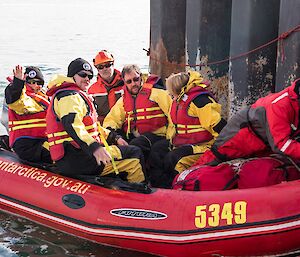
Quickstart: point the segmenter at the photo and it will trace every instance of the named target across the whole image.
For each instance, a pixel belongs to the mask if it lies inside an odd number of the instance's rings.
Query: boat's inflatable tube
[[[103,244],[161,255],[178,257],[187,256],[191,257],[224,255],[229,256],[258,256],[291,252],[300,249],[300,181],[286,182],[274,186],[253,189],[203,192],[196,192],[158,189],[148,194],[109,189],[52,173],[20,162],[14,154],[6,151],[0,151],[0,209],[32,220],[62,231]]]

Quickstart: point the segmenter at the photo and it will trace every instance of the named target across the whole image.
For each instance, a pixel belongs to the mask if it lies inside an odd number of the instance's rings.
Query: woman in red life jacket
[[[31,66],[27,67],[24,74],[21,66],[17,65],[13,71],[14,77],[12,82],[5,88],[5,98],[8,105],[9,127],[9,144],[20,158],[31,162],[44,163],[52,163],[49,151],[49,146],[47,141],[46,128],[46,112],[49,105],[49,99],[42,91],[42,87],[44,84],[44,80],[43,75],[38,67]]]
[[[104,126],[112,131],[119,133],[131,145],[135,145],[141,148],[146,160],[154,143],[165,138],[168,126],[168,115],[171,104],[171,99],[166,90],[162,89],[160,84],[156,84],[160,80],[151,76],[149,77],[154,79],[148,82],[153,82],[153,84],[146,82],[142,84],[141,72],[138,66],[134,64],[124,65],[122,71],[122,75],[125,85],[124,90],[124,94],[117,102],[106,117],[103,124]]]
[[[149,179],[152,185],[158,187],[171,187],[171,183],[175,175],[179,173],[193,165],[202,153],[209,149],[217,136],[227,122],[221,117],[221,105],[217,103],[211,93],[206,89],[207,85],[203,83],[203,79],[198,72],[190,71],[173,74],[166,80],[166,87],[173,99],[170,112],[170,116],[172,127],[168,132],[167,139],[156,143],[152,148],[149,159],[150,170]]]
[[[102,124],[105,117],[113,106],[115,105],[116,101],[120,98],[123,93],[123,87],[124,83],[120,71],[114,68],[114,58],[112,54],[105,50],[101,50],[96,56],[93,60],[94,65],[98,72],[97,81],[88,88],[88,94],[92,95],[94,99],[94,103],[98,114],[98,119],[100,122]]]
[[[296,161],[300,161],[300,147],[299,138],[300,132],[299,119],[300,79],[296,79],[290,86],[279,92],[271,94],[259,99],[251,106],[241,110],[230,119],[214,143],[211,150],[206,152],[197,162],[197,164],[205,164],[207,163],[216,164],[221,162],[238,158],[245,158],[265,155],[273,152],[283,154],[290,157]]]
[[[130,182],[141,182],[145,180],[143,172],[143,157],[139,148],[132,146],[125,146],[107,145],[113,142],[118,142],[109,131],[106,130],[98,123],[96,110],[92,102],[90,97],[86,92],[93,75],[93,70],[89,63],[82,58],[78,58],[69,63],[67,77],[63,75],[58,75],[53,78],[48,85],[48,89],[47,94],[52,97],[51,101],[47,114],[47,130],[51,156],[56,163],[59,170],[62,174],[72,177],[79,177],[83,175],[106,175],[119,174],[121,178]]]

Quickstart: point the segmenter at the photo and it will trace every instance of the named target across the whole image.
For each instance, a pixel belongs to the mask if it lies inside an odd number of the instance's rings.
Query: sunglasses
[[[31,85],[36,84],[40,85],[41,86],[45,85],[44,84],[44,82],[42,81],[31,80],[26,82]]]
[[[93,77],[93,75],[90,75],[84,72],[79,72],[76,74],[82,78],[84,78],[88,77],[90,81]]]
[[[131,84],[133,82],[138,82],[140,78],[141,77],[134,77],[133,79],[129,79],[124,82],[127,84]]]
[[[108,68],[110,67],[113,66],[113,63],[109,63],[105,64],[101,64],[94,66],[99,70],[101,70],[105,68],[103,67]]]

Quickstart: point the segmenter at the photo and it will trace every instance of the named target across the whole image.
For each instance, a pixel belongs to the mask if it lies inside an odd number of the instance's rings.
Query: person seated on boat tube
[[[118,139],[114,138],[114,134],[103,128],[97,120],[97,113],[91,98],[86,92],[90,82],[93,77],[93,71],[91,66],[85,59],[78,58],[69,63],[67,76],[61,75],[57,75],[49,82],[47,94],[52,97],[46,118],[48,139],[52,158],[55,162],[61,174],[71,177],[77,177],[81,175],[99,175],[103,176],[116,174],[124,180],[131,182],[141,182],[145,180],[143,172],[143,158],[142,153],[138,147],[132,146],[125,146],[107,145],[113,143],[119,143]]]
[[[296,162],[300,160],[300,142],[297,141],[300,134],[299,117],[300,85],[300,78],[293,82],[290,86],[279,92],[270,94],[259,99],[249,107],[243,109],[236,114],[229,120],[227,125],[223,129],[210,150],[206,152],[199,160],[196,164],[217,164],[221,162],[239,158],[245,158],[254,157],[276,153],[292,158]]]
[[[151,146],[158,141],[165,138],[168,125],[168,115],[171,103],[171,99],[166,90],[162,89],[155,84],[147,83],[142,83],[141,72],[139,67],[134,64],[129,64],[124,66],[121,73],[125,83],[124,90],[124,94],[113,107],[104,120],[103,126],[111,131],[115,131],[121,135],[131,145],[135,145],[141,148],[146,160],[150,152]]]
[[[94,103],[97,110],[98,115],[98,119],[100,122],[102,124],[105,117],[113,106],[115,105],[116,101],[120,98],[123,93],[123,87],[124,83],[120,71],[114,68],[114,58],[112,54],[106,50],[100,50],[93,60],[93,63],[98,72],[97,81],[90,86],[88,90],[88,94],[92,95],[94,99]]]
[[[200,155],[210,148],[216,138],[227,122],[221,116],[221,105],[217,103],[212,94],[208,91],[207,86],[202,77],[198,72],[190,71],[170,75],[166,80],[166,86],[168,91],[173,98],[173,100],[170,112],[170,116],[172,127],[167,135],[167,140],[163,140],[154,144],[151,151],[149,158],[150,171],[149,178],[151,184],[156,187],[160,187],[171,188],[172,181],[175,176],[191,166],[197,161]]]
[[[8,117],[8,107],[4,97],[3,105],[2,109],[0,127],[0,148],[3,149],[10,151],[11,151],[11,149],[9,145],[9,138]]]
[[[21,159],[32,162],[39,163],[53,163],[50,155],[46,132],[46,112],[49,105],[49,99],[42,90],[44,83],[44,78],[42,72],[38,67],[32,66],[26,67],[24,75],[23,72],[23,66],[17,65],[13,71],[14,77],[10,84],[5,88],[5,99],[8,106],[9,128],[9,143],[11,147]]]

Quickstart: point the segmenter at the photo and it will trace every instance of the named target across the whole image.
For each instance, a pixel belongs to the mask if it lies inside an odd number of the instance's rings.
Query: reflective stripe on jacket
[[[179,146],[187,144],[192,144],[194,145],[210,141],[213,137],[211,133],[205,129],[203,127],[200,122],[199,117],[192,117],[188,114],[188,110],[192,101],[198,96],[202,94],[210,94],[207,90],[201,87],[196,86],[191,88],[180,100],[179,102],[176,100],[173,101],[171,108],[170,116],[173,124],[174,124],[176,131],[174,136],[172,139],[172,144],[175,146]]]
[[[9,139],[10,147],[12,147],[15,141],[20,138],[32,138],[47,139],[46,130],[46,113],[49,103],[47,96],[41,93],[40,94],[32,92],[33,91],[26,87],[26,95],[32,98],[40,106],[42,111],[34,113],[30,113],[18,114],[13,110],[10,107],[8,111],[9,121]]]
[[[84,100],[88,106],[89,112],[83,119],[83,123],[87,131],[96,141],[101,142],[98,134],[97,121],[97,115],[96,110],[94,106],[86,94],[77,87],[69,83],[70,86],[56,91],[53,96],[50,105],[49,110],[47,114],[47,130],[51,156],[54,161],[61,159],[64,155],[64,149],[63,142],[70,142],[74,147],[79,148],[79,146],[69,135],[65,130],[62,123],[58,119],[54,111],[54,107],[53,105],[55,97],[59,92],[64,91],[76,91]]]
[[[123,129],[126,134],[132,133],[136,131],[140,134],[156,131],[158,129],[167,125],[167,117],[158,104],[158,103],[150,100],[151,91],[154,85],[148,83],[144,83],[142,88],[139,93],[135,96],[131,95],[126,88],[124,92],[123,100],[125,113],[125,121],[123,125]]]
[[[300,144],[295,138],[299,133],[299,97],[296,92],[298,92],[300,85],[300,79],[297,79],[292,85],[281,91],[276,93],[270,94],[265,97],[259,99],[249,108],[242,110],[233,116],[217,138],[214,145],[215,152],[223,155],[226,159],[230,159],[243,157],[256,156],[262,152],[272,150],[272,152],[283,153],[297,160],[300,160]]]

